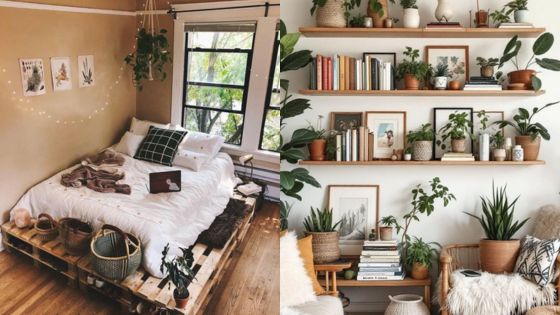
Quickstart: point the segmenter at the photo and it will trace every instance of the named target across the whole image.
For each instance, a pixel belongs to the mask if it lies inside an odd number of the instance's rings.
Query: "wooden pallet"
[[[120,303],[125,307],[129,307],[139,299],[146,304],[168,309],[174,313],[191,315],[203,313],[213,293],[213,289],[219,282],[231,259],[231,255],[247,234],[254,212],[255,198],[246,198],[245,203],[252,209],[247,214],[239,227],[225,245],[223,249],[214,249],[200,243],[194,244],[193,251],[195,261],[194,266],[196,273],[196,278],[189,286],[190,295],[188,304],[185,309],[176,309],[173,297],[174,286],[166,281],[153,277],[141,268],[122,281],[116,281],[110,280],[96,274],[94,268],[91,255],[85,257],[78,262],[79,278],[79,283],[82,288],[90,288],[106,295]],[[87,284],[87,278],[90,274],[105,281],[106,285],[105,289],[99,289]]]
[[[13,222],[7,222],[1,226],[3,244],[9,249],[13,250],[33,258],[34,265],[38,267],[42,265],[46,266],[62,274],[68,278],[68,284],[72,286],[77,286],[78,276],[77,265],[82,256],[74,256],[67,253],[64,248],[62,241],[59,237],[49,242],[42,242],[37,235],[37,231],[33,228],[25,228],[23,229],[17,228]]]

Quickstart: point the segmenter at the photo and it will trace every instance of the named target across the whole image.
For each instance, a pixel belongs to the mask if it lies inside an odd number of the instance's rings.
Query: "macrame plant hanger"
[[[157,15],[157,11],[156,7],[155,0],[147,0],[145,4],[144,10],[145,12],[142,23],[142,27],[145,28],[148,33],[152,36],[152,38],[156,36],[156,30],[160,29],[159,19]],[[154,80],[152,72],[152,56],[150,56],[149,61],[149,67],[148,80],[152,81]],[[147,25],[146,23],[147,20]]]

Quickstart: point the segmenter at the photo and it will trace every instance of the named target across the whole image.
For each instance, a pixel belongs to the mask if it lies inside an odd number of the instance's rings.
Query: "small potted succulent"
[[[494,75],[494,68],[499,65],[499,59],[497,58],[489,58],[487,59],[482,57],[478,57],[476,58],[477,62],[477,65],[481,67],[481,68],[480,72],[482,77],[488,78],[492,78]]]
[[[431,160],[433,151],[433,143],[435,136],[433,129],[431,124],[423,124],[419,130],[409,132],[407,136],[407,142],[412,145],[412,159],[416,161],[426,161]]]
[[[323,116],[319,114],[317,122],[317,129],[310,125],[308,128],[314,136],[314,139],[308,146],[310,157],[311,160],[316,161],[324,161],[326,157],[326,149],[327,141],[325,138],[326,131],[321,128],[322,124],[322,120]]]
[[[405,150],[403,159],[406,161],[411,161],[412,159],[412,155],[413,151],[411,147],[409,145]]]
[[[429,272],[432,266],[432,262],[438,254],[437,248],[441,249],[441,245],[435,242],[424,242],[422,238],[413,237],[411,241],[407,243],[406,252],[406,264],[411,267],[411,278],[419,280],[423,280],[429,278]]]
[[[179,248],[182,252],[182,256],[176,256],[170,259],[167,256],[169,249],[169,244],[167,244],[162,252],[162,256],[160,270],[165,275],[169,282],[169,288],[172,282],[175,287],[175,289],[173,293],[177,308],[184,309],[188,302],[189,294],[188,287],[195,277],[195,274],[192,268],[194,261],[193,252],[188,248]]]
[[[387,216],[382,218],[379,222],[381,225],[379,228],[379,232],[380,240],[384,241],[388,241],[393,239],[393,228],[395,228],[398,234],[401,228],[401,227],[398,223],[396,218],[395,217],[391,215],[392,216]]]
[[[516,23],[528,23],[529,21],[528,0],[513,0],[506,4],[506,7],[509,9],[507,15],[511,14],[512,11],[514,14],[514,19]]]
[[[442,135],[441,140],[437,140],[436,144],[442,148],[440,149],[446,150],[447,147],[446,142],[447,140],[451,140],[451,146],[452,152],[457,153],[464,153],[466,150],[466,141],[467,137],[472,140],[473,136],[470,130],[472,127],[472,121],[469,120],[469,115],[466,111],[462,113],[456,112],[449,115],[449,120],[447,124],[442,127],[439,131]]]
[[[443,63],[439,63],[434,70],[434,88],[438,90],[446,90],[447,88],[449,77],[449,70],[448,65]]]
[[[492,135],[491,140],[491,142],[493,146],[493,155],[495,160],[500,162],[505,161],[506,157],[506,151],[504,147],[505,142],[505,138],[502,131],[501,130],[496,133],[496,134]]]
[[[431,66],[427,63],[418,59],[420,57],[418,49],[414,49],[410,47],[406,47],[406,51],[403,52],[405,59],[397,66],[396,71],[398,78],[404,79],[405,90],[419,90],[421,81],[424,81],[427,75],[431,70]]]
[[[339,239],[339,233],[337,230],[342,221],[339,221],[333,224],[333,217],[332,210],[326,208],[322,210],[311,207],[311,212],[304,220],[305,233],[308,235],[312,235],[312,246],[314,258],[314,262],[318,264],[323,264],[335,261],[340,258]]]

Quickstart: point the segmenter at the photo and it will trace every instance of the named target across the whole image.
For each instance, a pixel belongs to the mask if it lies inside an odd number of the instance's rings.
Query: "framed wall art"
[[[52,57],[51,60],[51,72],[53,84],[53,91],[64,91],[72,89],[71,73],[70,62],[70,57]]]
[[[341,132],[345,131],[349,129],[354,129],[358,127],[362,126],[363,116],[363,112],[331,112],[330,117],[330,129],[335,131]]]
[[[79,83],[79,87],[89,87],[94,86],[95,82],[94,55],[87,55],[85,56],[78,56]]]
[[[400,111],[373,111],[369,112],[366,112],[366,121],[365,125],[374,133],[373,142],[373,159],[391,159],[394,150],[404,150],[406,145],[406,112]]]
[[[430,64],[435,68],[440,64],[443,64],[448,66],[452,80],[460,81],[464,85],[469,79],[469,46],[425,46],[425,61]]]
[[[22,82],[23,94],[25,96],[36,96],[45,94],[46,92],[44,73],[44,67],[42,59],[20,59],[19,62],[20,69]]]
[[[449,151],[451,147],[450,143],[446,143],[446,150],[442,149],[441,146],[437,145],[437,142],[442,140],[442,136],[440,133],[440,129],[446,125],[449,121],[449,115],[455,113],[467,113],[469,118],[471,122],[474,122],[473,115],[474,111],[473,108],[434,108],[433,113],[434,130],[436,135],[435,140],[437,140],[433,142],[433,159],[440,159],[445,153]],[[473,149],[474,145],[473,141],[467,137],[466,146],[466,153],[473,153]],[[470,129],[470,133],[473,134],[473,126],[471,125]],[[447,142],[450,142],[450,139],[447,139]]]

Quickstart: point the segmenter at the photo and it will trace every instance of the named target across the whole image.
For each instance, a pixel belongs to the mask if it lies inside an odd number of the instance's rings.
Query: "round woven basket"
[[[114,280],[122,280],[137,270],[140,265],[142,257],[141,245],[139,239],[135,236],[131,234],[125,233],[115,226],[105,224],[91,241],[91,250],[94,257],[94,265],[97,273],[106,278]]]
[[[344,13],[343,4],[343,0],[327,0],[326,4],[317,8],[316,22],[318,27],[323,27],[342,28],[346,27],[346,19]]]
[[[339,236],[338,232],[305,232],[309,235],[312,235],[312,239],[313,259],[316,264],[323,264],[332,262],[338,260],[340,257],[339,240]]]
[[[46,213],[42,213],[38,215],[38,218],[34,226],[35,230],[37,231],[36,236],[42,242],[47,242],[55,239],[58,235],[57,223],[51,216]]]
[[[59,232],[63,240],[63,244],[67,252],[71,255],[77,256],[87,254],[93,233],[93,229],[89,224],[78,219],[72,218],[64,218],[59,221]]]
[[[433,148],[432,145],[433,145],[432,141],[415,141],[413,144],[413,160],[418,161],[428,161],[432,159]]]

